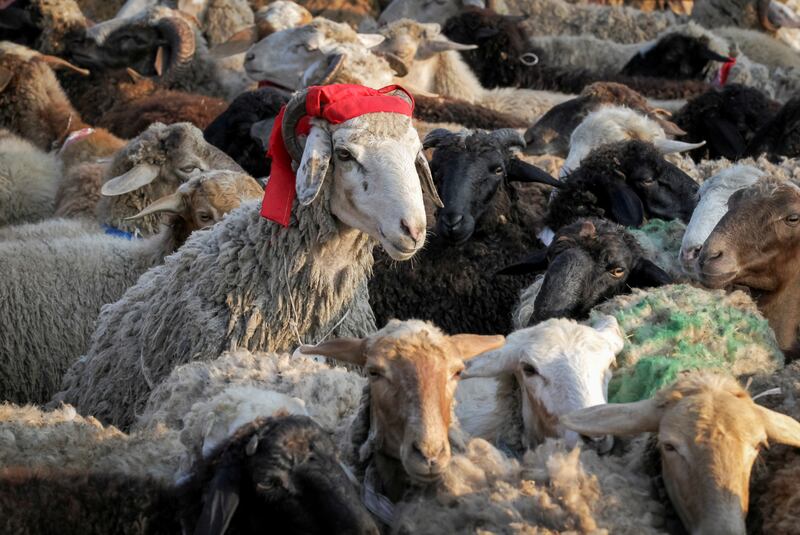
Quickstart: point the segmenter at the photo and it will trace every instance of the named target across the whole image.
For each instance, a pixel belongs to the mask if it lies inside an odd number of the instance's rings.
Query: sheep
[[[680,248],[680,258],[684,271],[696,278],[699,274],[697,270],[696,262],[704,242],[722,217],[728,210],[728,200],[736,191],[749,187],[766,173],[757,168],[747,165],[736,165],[720,172],[703,182],[698,191],[698,203],[686,228]]]
[[[380,31],[387,39],[375,49],[397,57],[408,67],[408,72],[401,80],[413,90],[458,98],[477,103],[498,111],[521,116],[530,121],[534,120],[554,105],[566,100],[566,96],[558,93],[511,88],[485,89],[470,68],[458,54],[457,50],[469,49],[475,45],[460,45],[440,35],[440,27],[434,23],[425,25],[410,19],[403,19],[392,22]]]
[[[529,328],[516,331],[509,335],[503,347],[483,354],[467,362],[457,394],[456,414],[463,430],[471,436],[484,438],[513,452],[533,449],[548,437],[563,437],[569,447],[574,447],[579,440],[578,435],[561,427],[557,417],[579,409],[607,402],[607,384],[616,355],[623,347],[623,337],[613,317],[597,320],[593,326],[582,326],[573,320],[552,319]],[[495,378],[495,407],[490,411],[469,397],[471,384],[475,378]]]
[[[750,139],[746,151],[748,155],[756,157],[765,153],[773,159],[781,157],[795,158],[800,157],[800,144],[795,131],[795,127],[798,121],[798,110],[800,110],[800,98],[794,97],[782,106],[779,111],[771,117],[764,117],[765,120]]]
[[[53,214],[58,183],[62,172],[61,164],[56,156],[45,152],[24,139],[5,131],[0,137],[0,226],[36,221],[47,218]]]
[[[367,338],[346,338],[324,342],[313,346],[301,346],[299,351],[362,366],[366,369],[369,376],[356,417],[350,428],[351,456],[358,479],[363,479],[370,492],[381,494],[394,502],[415,488],[437,482],[446,470],[451,458],[451,448],[463,446],[461,434],[453,414],[453,398],[465,361],[481,353],[502,346],[504,342],[503,336],[486,336],[467,334],[447,335],[430,323],[418,320],[401,321],[393,320],[377,332]]]
[[[669,114],[666,110],[652,107],[645,98],[626,86],[611,82],[599,82],[587,86],[577,98],[566,101],[553,107],[525,132],[526,146],[524,152],[533,155],[550,154],[564,157],[568,154],[570,135],[588,114],[608,105],[624,106],[641,113],[659,124],[668,135],[683,135],[687,133],[668,120]]]
[[[19,0],[3,7],[4,24],[0,32],[0,41],[12,41],[35,49],[46,54],[62,55],[71,36],[76,32],[80,32],[90,25],[76,0]]]
[[[681,152],[694,149],[705,144],[705,141],[693,144],[668,139],[665,132],[658,123],[635,111],[624,107],[614,106],[608,106],[592,112],[575,128],[570,137],[570,148],[561,171],[562,177],[580,166],[581,160],[594,149],[602,145],[614,142],[634,139],[652,144],[663,153]]]
[[[758,291],[757,298],[759,309],[767,319],[775,332],[781,349],[787,354],[787,359],[792,360],[798,344],[797,338],[800,321],[795,312],[797,299],[793,290],[797,271],[794,265],[794,242],[795,228],[800,219],[800,187],[793,183],[767,176],[762,178],[754,184],[733,194],[728,203],[728,210],[705,241],[697,259],[700,283],[711,288],[721,288],[731,284],[743,285]]]
[[[690,154],[694,160],[725,158],[735,160],[745,155],[750,142],[754,137],[757,131],[767,123],[776,110],[770,100],[760,90],[736,84],[728,84],[721,90],[712,90],[689,101],[673,118],[676,124],[687,133],[685,139],[690,142],[707,141],[706,145],[692,150]]]
[[[652,433],[652,464],[660,464],[660,472],[668,496],[686,530],[694,533],[719,532],[744,535],[751,469],[761,447],[771,442],[800,446],[800,424],[792,418],[755,404],[748,393],[729,376],[695,372],[658,392],[653,398],[631,403],[615,403],[583,409],[561,418],[563,425],[580,433],[592,435],[605,434],[633,435],[645,432]],[[685,477],[687,473],[711,474],[702,485],[697,485],[694,478]]]
[[[774,372],[782,367],[784,358],[769,324],[759,312],[752,299],[740,290],[726,295],[723,291],[710,291],[682,284],[674,284],[646,290],[633,290],[630,294],[616,297],[596,307],[590,314],[591,319],[605,314],[614,316],[627,336],[625,346],[617,358],[618,368],[609,385],[609,402],[616,403],[638,401],[649,397],[678,378],[686,370],[704,369],[728,373],[737,376],[747,376]]]
[[[691,178],[665,159],[653,145],[634,140],[609,144],[596,149],[583,159],[580,167],[566,176],[556,194],[550,201],[545,222],[549,228],[555,230],[581,217],[592,216],[605,217],[627,226],[640,226],[646,218],[678,219],[688,221],[694,208],[697,185]]]
[[[494,273],[523,251],[536,247],[537,241],[531,230],[537,227],[544,212],[545,201],[541,192],[528,187],[537,182],[552,185],[557,183],[541,170],[516,158],[514,151],[525,144],[519,134],[510,130],[452,132],[434,129],[425,139],[423,146],[434,149],[431,168],[445,207],[436,212],[433,245],[418,255],[414,265],[405,264],[397,266],[384,255],[378,256],[369,285],[370,302],[379,325],[393,318],[414,318],[431,320],[447,332],[506,333],[510,331],[510,308],[516,296],[528,281],[524,279],[496,278]]]
[[[277,415],[270,418],[260,418],[241,427],[206,459],[195,464],[191,477],[179,485],[163,483],[150,478],[126,474],[71,470],[67,467],[39,471],[24,467],[9,467],[0,472],[0,502],[6,526],[14,532],[47,533],[57,524],[60,530],[88,533],[174,533],[185,530],[197,533],[249,533],[257,526],[269,525],[283,533],[326,533],[330,531],[375,535],[378,531],[339,462],[335,447],[318,426],[306,417]]]
[[[713,33],[736,45],[743,54],[753,61],[766,66],[771,69],[780,68],[787,69],[800,68],[800,61],[797,57],[797,51],[788,45],[764,32],[736,27],[715,27]]]
[[[0,398],[17,402],[46,402],[57,389],[64,372],[74,360],[85,351],[102,305],[116,301],[146,271],[180,247],[192,231],[211,226],[239,204],[263,195],[260,187],[250,176],[224,171],[202,174],[181,186],[176,193],[157,200],[138,214],[137,218],[150,214],[172,214],[162,233],[147,240],[124,240],[113,236],[93,234],[83,237],[24,240],[0,242],[0,261],[6,274],[0,286],[0,295],[4,296],[0,311],[5,328],[0,336],[0,360],[4,372],[0,381]]]
[[[103,308],[86,355],[72,366],[62,382],[62,392],[56,396],[105,421],[127,428],[142,410],[151,391],[176,366],[194,360],[208,360],[231,348],[279,352],[299,340],[314,341],[325,337],[339,323],[372,266],[372,247],[376,239],[395,260],[408,260],[425,244],[425,212],[421,191],[436,196],[429,169],[409,117],[398,114],[367,114],[333,125],[319,118],[313,125],[304,150],[299,149],[295,135],[282,135],[293,161],[302,161],[296,183],[298,200],[287,229],[260,216],[258,203],[246,203],[209,231],[191,237],[178,253],[167,258],[166,263],[147,272],[119,301]],[[286,107],[281,131],[292,132],[303,113],[309,89],[296,94]],[[157,337],[142,336],[146,332],[159,332]],[[359,166],[348,163],[358,157]],[[334,166],[328,165],[335,154]]]
[[[561,228],[555,235],[549,247],[533,253],[520,262],[506,267],[498,273],[516,275],[546,270],[545,276],[538,279],[522,292],[512,314],[514,329],[520,329],[549,318],[562,317],[582,319],[600,302],[632,288],[658,286],[671,282],[671,277],[646,257],[635,238],[621,226],[605,220],[592,218],[581,220]]]

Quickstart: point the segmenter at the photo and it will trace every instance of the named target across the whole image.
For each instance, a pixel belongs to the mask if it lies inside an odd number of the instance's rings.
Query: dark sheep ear
[[[536,251],[527,256],[521,262],[504,267],[495,274],[499,275],[522,275],[546,270],[548,266],[547,255],[547,247]]]
[[[716,151],[720,155],[728,159],[737,159],[743,154],[746,149],[746,143],[734,124],[727,120],[719,118],[712,118],[708,120],[707,126],[709,134],[707,141],[708,145]]]
[[[655,287],[673,283],[672,277],[651,261],[647,259],[641,259],[631,273],[627,280],[628,287],[637,288],[644,288]]]
[[[562,183],[556,180],[543,170],[535,166],[516,158],[512,158],[509,163],[509,167],[507,173],[507,179],[511,181],[533,183],[540,183],[556,187],[563,187]]]
[[[711,61],[723,62],[723,63],[727,62],[731,60],[731,58],[719,54],[708,48],[704,46],[700,55],[704,59]]]
[[[614,220],[623,226],[636,227],[641,226],[644,221],[644,208],[641,200],[634,190],[627,186],[626,184],[614,181],[608,185],[608,192],[610,204],[610,210]]]
[[[494,37],[500,33],[500,28],[482,27],[476,31],[475,36],[476,41],[480,41],[488,39]]]
[[[227,463],[220,466],[206,488],[204,495],[204,506],[195,529],[194,535],[223,535],[227,529],[239,504],[239,498],[241,474],[239,466],[234,463]]]

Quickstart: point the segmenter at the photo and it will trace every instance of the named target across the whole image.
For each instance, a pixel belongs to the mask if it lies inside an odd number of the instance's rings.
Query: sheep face
[[[699,276],[697,261],[703,244],[721,218],[728,210],[728,200],[735,191],[751,186],[763,175],[762,171],[754,167],[738,165],[723,171],[705,181],[699,188],[698,193],[699,200],[683,237],[680,252],[680,259],[684,271],[695,278]]]
[[[230,523],[237,532],[259,532],[267,528],[276,532],[303,534],[344,533],[378,535],[378,530],[343,469],[331,439],[315,422],[305,416],[279,416],[274,418],[260,419],[241,428],[230,441],[223,445],[210,460],[212,475],[204,490],[205,507],[197,522],[197,532],[219,532],[211,528],[217,522]]]
[[[383,455],[400,462],[408,477],[418,484],[430,483],[439,479],[450,461],[451,449],[449,438],[453,415],[453,400],[458,380],[464,367],[463,361],[503,343],[503,336],[461,335],[447,336],[431,324],[417,320],[402,321],[393,320],[375,334],[366,339],[341,339],[301,348],[301,353],[316,354],[364,366],[369,374],[370,434]]]
[[[314,120],[298,170],[298,199],[303,205],[312,202],[327,179],[331,181],[330,209],[332,214],[348,226],[361,230],[379,241],[388,254],[397,260],[408,260],[425,244],[426,222],[421,180],[426,180],[422,175],[429,172],[421,152],[421,144],[409,117],[390,113],[371,113],[354,118],[338,125],[330,125],[321,120]]]
[[[520,274],[546,269],[544,280],[534,302],[534,311],[529,320],[534,323],[557,317],[584,318],[594,306],[604,300],[624,292],[630,287],[642,287],[657,286],[671,282],[669,275],[643,256],[643,252],[633,236],[620,226],[605,220],[586,219],[564,227],[557,232],[553,241],[547,249],[538,251],[521,263],[504,269],[501,273]]]
[[[691,79],[698,80],[702,79],[708,69],[712,68],[714,62],[726,62],[730,59],[711,50],[703,38],[693,37],[676,33],[672,33],[662,38],[652,46],[641,50],[623,67],[621,74],[631,76],[644,76],[673,79]]]
[[[744,535],[746,531],[744,519],[748,509],[748,489],[751,469],[761,447],[771,442],[800,446],[800,423],[789,417],[756,405],[747,393],[731,379],[711,375],[695,374],[661,391],[652,399],[632,403],[610,404],[581,410],[563,417],[561,421],[566,427],[583,434],[595,435],[604,434],[626,435],[648,432],[656,433],[664,483],[670,499],[688,532],[699,534],[729,534]]]
[[[608,383],[612,374],[610,367],[615,363],[615,355],[623,348],[623,338],[616,321],[612,316],[606,316],[597,321],[593,327],[579,325],[574,320],[552,319],[535,326],[517,331],[508,336],[505,344],[502,348],[488,352],[468,362],[462,379],[477,377],[498,377],[513,375],[523,393],[521,410],[524,429],[523,446],[533,448],[547,437],[564,437],[569,447],[576,445],[580,437],[577,433],[563,427],[557,419],[561,416],[583,408],[607,403]],[[601,449],[610,449],[612,438],[601,440]]]
[[[538,155],[549,154],[564,157],[568,154],[569,149],[570,135],[581,122],[597,105],[588,97],[579,97],[556,105],[549,110],[532,126],[526,131],[524,136],[526,143],[525,151],[527,154]]]

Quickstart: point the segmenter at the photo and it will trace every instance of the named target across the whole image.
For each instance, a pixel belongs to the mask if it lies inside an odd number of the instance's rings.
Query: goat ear
[[[4,67],[0,67],[0,92],[4,91],[12,79],[14,73],[10,70]]]
[[[505,342],[505,337],[501,335],[458,334],[449,336],[450,342],[455,345],[461,359],[466,361],[475,357],[480,354],[503,346]]]
[[[707,127],[709,131],[708,142],[709,146],[722,156],[731,160],[737,159],[743,154],[746,149],[746,142],[734,124],[728,120],[717,118],[713,118],[708,121]]]
[[[162,212],[166,212],[178,214],[182,213],[186,209],[185,198],[183,194],[177,192],[172,194],[162,197],[146,207],[137,214],[124,219],[127,220],[137,220],[154,213]]]
[[[624,226],[639,227],[644,221],[644,208],[641,200],[634,190],[633,190],[625,184],[617,181],[613,181],[608,186],[608,192],[610,207],[610,211],[615,221]]]
[[[111,179],[104,183],[101,189],[101,194],[105,196],[115,196],[124,194],[135,190],[145,186],[153,182],[159,175],[160,167],[149,164],[140,164],[135,166],[125,173],[117,177]]]
[[[563,183],[555,179],[541,169],[535,166],[513,157],[510,161],[507,175],[509,181],[532,183],[540,183],[552,186],[558,188],[563,186]]]
[[[497,377],[513,373],[517,369],[519,358],[517,352],[511,348],[507,347],[503,347],[495,350],[484,352],[466,363],[466,367],[461,376],[461,380],[479,377]]]
[[[631,288],[644,288],[655,287],[673,283],[672,277],[649,259],[641,259],[637,264],[630,274],[626,282]]]
[[[239,504],[239,498],[241,474],[240,467],[233,462],[221,464],[206,488],[204,495],[204,506],[195,529],[195,535],[221,535],[225,533]]]
[[[421,150],[417,155],[415,164],[418,175],[422,185],[423,192],[427,193],[437,207],[442,208],[444,207],[443,202],[439,196],[434,183],[428,162]]]
[[[496,273],[499,275],[523,275],[545,270],[548,266],[547,253],[547,248],[542,248],[527,256],[520,262],[503,268]]]
[[[329,133],[318,126],[312,126],[306,142],[302,158],[296,174],[296,189],[298,201],[304,206],[308,205],[315,200],[321,190],[330,162],[332,154],[332,144]]]
[[[314,345],[304,345],[299,348],[300,354],[319,355],[334,359],[339,361],[363,366],[366,361],[366,339],[352,338],[341,338],[329,341]]]
[[[559,422],[566,427],[581,434],[593,436],[612,435],[627,435],[657,431],[664,411],[653,399],[649,399],[631,403],[607,404],[581,409],[559,417]]]
[[[769,441],[790,445],[796,447],[800,447],[800,422],[786,415],[778,413],[763,407],[756,405],[757,409],[761,414]]]

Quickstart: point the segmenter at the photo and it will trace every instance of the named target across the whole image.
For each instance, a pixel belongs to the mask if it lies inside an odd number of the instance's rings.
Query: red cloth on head
[[[738,59],[734,57],[730,57],[727,62],[723,64],[718,72],[717,76],[715,80],[716,85],[721,87],[726,84],[731,70],[736,63]]]
[[[404,88],[393,85],[376,90],[364,86],[349,84],[326,85],[309,87],[306,99],[306,115],[299,122],[296,128],[296,135],[307,135],[310,131],[310,117],[320,117],[332,124],[339,124],[356,117],[370,113],[383,112],[398,113],[411,117],[413,112],[413,98]],[[289,223],[292,205],[296,196],[295,181],[296,177],[292,167],[292,161],[283,141],[282,124],[285,109],[284,105],[275,119],[269,142],[267,156],[272,159],[270,177],[266,187],[261,210],[262,217],[276,222],[286,227]],[[395,90],[401,90],[411,97],[411,104],[402,98],[385,94]]]

